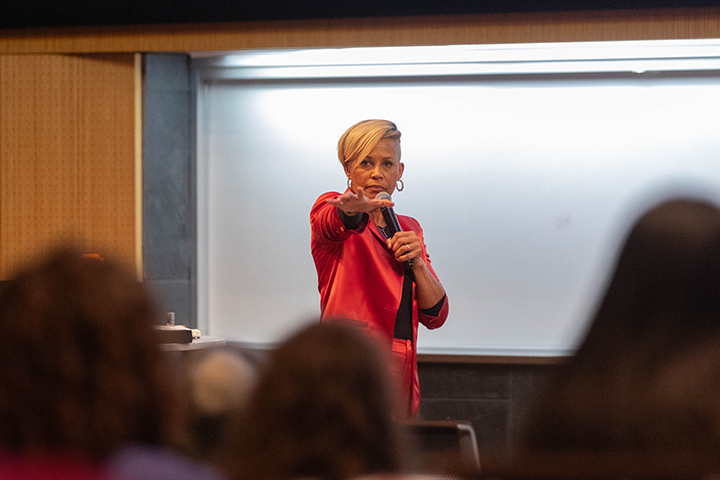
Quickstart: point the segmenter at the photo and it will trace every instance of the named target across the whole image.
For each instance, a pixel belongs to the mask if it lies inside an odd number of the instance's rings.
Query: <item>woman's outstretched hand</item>
[[[358,187],[356,192],[349,191],[335,198],[327,199],[326,202],[337,207],[342,210],[348,215],[353,215],[362,212],[370,212],[381,207],[393,207],[395,203],[390,200],[384,199],[372,199],[364,195],[364,191],[362,187]]]

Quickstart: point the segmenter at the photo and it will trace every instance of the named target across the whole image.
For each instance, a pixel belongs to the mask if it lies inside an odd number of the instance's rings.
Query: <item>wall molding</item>
[[[191,52],[278,48],[305,48],[320,47],[523,43],[549,42],[718,38],[720,34],[720,7],[715,7],[695,8],[484,14],[280,21],[264,21],[229,23],[36,28],[16,29],[0,29],[0,54],[33,53],[150,52]]]

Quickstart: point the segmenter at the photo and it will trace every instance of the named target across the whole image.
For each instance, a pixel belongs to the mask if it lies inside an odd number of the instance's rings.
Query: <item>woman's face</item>
[[[403,176],[404,164],[400,162],[400,148],[398,142],[393,139],[381,139],[365,158],[358,161],[350,171],[346,173],[352,182],[352,190],[356,192],[358,187],[363,187],[366,197],[373,198],[382,191],[392,194],[398,180]]]

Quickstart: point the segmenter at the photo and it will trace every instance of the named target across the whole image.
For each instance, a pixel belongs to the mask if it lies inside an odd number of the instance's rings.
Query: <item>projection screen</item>
[[[310,252],[309,210],[320,193],[345,190],[346,178],[336,155],[337,140],[347,127],[364,118],[389,118],[401,129],[405,190],[394,195],[395,211],[420,220],[433,265],[448,293],[451,313],[445,326],[435,331],[420,330],[418,352],[439,354],[551,356],[571,353],[598,303],[629,224],[644,209],[667,196],[688,195],[720,200],[720,73],[717,41],[383,48],[253,52],[194,58],[198,98],[199,326],[205,333],[256,346],[272,345],[299,326],[319,319],[319,298],[316,273]]]

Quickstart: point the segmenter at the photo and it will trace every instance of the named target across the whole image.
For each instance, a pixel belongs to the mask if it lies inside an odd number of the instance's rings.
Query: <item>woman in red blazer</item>
[[[401,161],[400,132],[394,123],[386,120],[366,120],[351,126],[338,141],[338,155],[346,174],[348,187],[344,193],[330,192],[321,195],[313,206],[310,216],[312,231],[311,248],[317,271],[322,312],[321,321],[351,321],[391,349],[396,363],[390,367],[407,407],[408,417],[412,417],[419,409],[419,387],[416,356],[417,327],[420,322],[430,329],[440,327],[448,316],[448,302],[446,293],[431,265],[420,224],[412,217],[397,215],[400,231],[391,235],[380,207],[394,207],[392,200],[376,198],[380,192],[392,193],[403,189],[402,175],[405,167]]]

